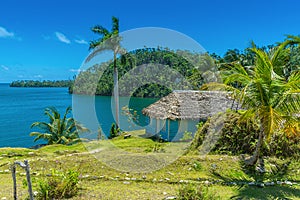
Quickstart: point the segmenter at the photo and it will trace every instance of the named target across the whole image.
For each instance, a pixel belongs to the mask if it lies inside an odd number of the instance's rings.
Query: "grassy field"
[[[12,199],[12,179],[10,169],[11,164],[15,161],[29,160],[33,185],[35,191],[38,180],[47,178],[54,169],[63,172],[72,169],[80,172],[80,179],[79,183],[80,193],[71,199],[164,199],[178,196],[179,189],[189,184],[200,185],[217,199],[300,199],[300,161],[294,160],[282,160],[274,158],[266,158],[265,162],[267,173],[261,175],[243,167],[238,157],[223,155],[208,155],[186,154],[186,144],[182,143],[171,144],[167,143],[158,143],[142,137],[143,131],[131,132],[132,138],[125,139],[121,136],[110,141],[96,141],[70,146],[55,145],[47,146],[37,150],[16,148],[0,148],[0,199]],[[24,171],[18,166],[17,171],[18,193],[19,199],[25,199],[28,194],[23,184],[25,177]]]

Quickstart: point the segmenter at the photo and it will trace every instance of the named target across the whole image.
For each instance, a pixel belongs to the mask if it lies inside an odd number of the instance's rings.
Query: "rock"
[[[95,180],[100,178],[97,176],[92,176],[91,178]]]
[[[33,152],[28,152],[28,155],[35,155],[35,153]]]
[[[282,185],[282,182],[280,181],[275,182],[279,185]]]
[[[237,185],[237,183],[235,182],[231,182],[232,185]]]
[[[266,186],[270,186],[272,184],[270,182],[266,182],[265,185]]]
[[[292,186],[293,184],[293,183],[289,181],[288,181],[283,182],[287,185],[288,185]]]
[[[264,183],[261,183],[257,185],[262,188],[266,186],[265,185]]]
[[[124,134],[124,139],[126,139],[131,137],[131,134],[126,134],[125,136]]]
[[[9,173],[11,171],[7,169],[3,171],[6,173]]]
[[[174,174],[170,172],[167,172],[169,175],[174,176]]]
[[[155,177],[152,181],[152,182],[156,182],[157,180]]]
[[[163,195],[167,195],[167,192],[163,192]]]
[[[138,179],[134,178],[131,178],[132,181],[136,181]]]
[[[188,181],[186,180],[180,180],[179,183],[188,183]]]
[[[164,199],[167,200],[172,200],[177,198],[174,196],[170,196]]]
[[[146,179],[147,178],[144,174],[142,177],[142,179]]]
[[[206,180],[205,182],[204,180],[204,184],[209,185],[210,183],[210,182]]]
[[[128,181],[129,180],[131,180],[131,178],[127,177],[123,178]]]
[[[130,182],[126,181],[125,181],[122,183],[127,185],[131,183]]]
[[[169,178],[165,178],[166,181],[170,181],[170,179]]]

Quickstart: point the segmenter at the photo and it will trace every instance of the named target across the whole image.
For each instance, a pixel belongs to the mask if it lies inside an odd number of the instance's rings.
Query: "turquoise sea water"
[[[76,119],[83,123],[94,132],[95,132],[100,124],[105,134],[107,134],[111,125],[114,121],[113,114],[114,112],[112,108],[111,98],[102,96],[92,97],[77,95],[69,95],[67,88],[12,88],[7,84],[0,84],[0,147],[30,147],[39,143],[33,143],[34,138],[29,136],[30,132],[34,130],[29,127],[34,121],[45,121],[49,120],[44,115],[44,109],[50,106],[55,106],[62,114],[68,106],[74,105],[74,115]],[[120,108],[126,105],[138,111],[139,119],[139,123],[135,126],[127,122],[128,118],[122,115],[120,117],[121,124],[123,129],[137,129],[143,127],[145,125],[145,118],[140,111],[145,107],[156,101],[157,99],[129,98],[120,98]],[[93,138],[96,136],[92,134],[88,137]],[[91,109],[85,109],[88,107],[94,109],[91,113]],[[91,106],[90,102],[95,102]],[[95,117],[91,116],[95,113]],[[93,120],[96,119],[97,123]]]

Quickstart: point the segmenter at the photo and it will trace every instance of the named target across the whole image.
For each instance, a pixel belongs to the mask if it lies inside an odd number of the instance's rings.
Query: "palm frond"
[[[115,36],[111,37],[106,39],[107,40],[99,41],[89,44],[93,46],[93,50],[88,56],[85,61],[85,63],[89,62],[91,60],[96,56],[105,51],[110,50],[114,52],[115,53],[125,53],[124,49],[120,47],[120,45],[121,37],[117,36]]]
[[[114,35],[118,35],[119,33],[119,19],[113,16],[112,19],[112,32]]]
[[[95,34],[99,34],[103,36],[110,34],[109,33],[109,31],[105,28],[103,26],[97,25],[91,28],[92,32],[97,33]]]

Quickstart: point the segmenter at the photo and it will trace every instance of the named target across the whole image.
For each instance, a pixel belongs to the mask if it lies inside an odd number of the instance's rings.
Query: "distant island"
[[[17,80],[19,81],[14,81],[10,83],[10,87],[69,87],[73,84],[73,80],[57,80],[53,81],[47,80],[42,81],[28,80]]]

